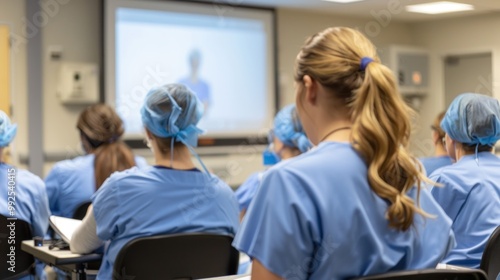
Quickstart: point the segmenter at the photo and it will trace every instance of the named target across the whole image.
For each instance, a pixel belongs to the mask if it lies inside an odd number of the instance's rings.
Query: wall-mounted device
[[[62,62],[60,68],[58,94],[63,104],[90,104],[99,102],[99,68],[97,64],[93,63],[84,63]]]
[[[420,99],[426,96],[429,90],[429,66],[430,56],[428,51],[423,49],[411,47],[393,45],[379,49],[379,54],[383,63],[389,67],[395,74],[399,87],[400,92],[417,110],[420,105]]]

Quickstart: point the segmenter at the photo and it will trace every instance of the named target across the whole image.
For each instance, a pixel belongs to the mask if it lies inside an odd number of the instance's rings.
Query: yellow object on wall
[[[10,108],[11,104],[10,97],[10,44],[9,40],[10,36],[9,27],[5,25],[0,25],[0,110],[6,112],[9,116],[11,115]]]

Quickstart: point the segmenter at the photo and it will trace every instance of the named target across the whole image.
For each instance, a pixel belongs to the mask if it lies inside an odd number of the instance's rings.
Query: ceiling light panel
[[[460,3],[445,1],[441,1],[439,2],[427,3],[423,4],[413,5],[406,6],[406,10],[410,12],[418,13],[431,14],[438,14],[455,12],[464,11],[474,10],[474,6],[472,5]]]

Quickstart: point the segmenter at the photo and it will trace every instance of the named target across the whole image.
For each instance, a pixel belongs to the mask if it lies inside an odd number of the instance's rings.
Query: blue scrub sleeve
[[[244,219],[242,226],[237,234],[233,246],[239,250],[258,260],[270,271],[282,277],[302,275],[301,279],[305,278],[315,249],[317,230],[316,225],[309,213],[313,212],[314,206],[302,188],[299,180],[295,177],[276,170],[272,170],[267,173]]]
[[[118,191],[118,181],[108,178],[95,194],[92,197],[92,202],[95,220],[97,227],[97,236],[102,240],[110,240],[118,234],[120,223],[118,222],[119,218]]]
[[[44,185],[43,186],[43,181],[39,181],[40,186],[37,189],[41,190],[39,194],[34,199],[35,203],[35,207],[34,211],[32,215],[32,219],[31,223],[33,231],[33,236],[39,236],[43,237],[46,233],[48,229],[50,213],[48,200]]]
[[[434,198],[452,221],[454,222],[466,201],[469,194],[463,192],[462,188],[458,187],[454,187],[451,185],[456,184],[453,180],[450,180],[444,176],[437,175],[430,178],[430,179],[439,184],[431,189],[431,193]]]
[[[60,215],[59,202],[61,185],[59,181],[60,175],[59,169],[56,164],[49,173],[45,179],[45,184],[49,205],[50,211],[51,211],[53,215]]]
[[[419,250],[411,256],[419,266],[415,267],[421,269],[434,267],[436,262],[444,259],[447,255],[456,245],[454,233],[451,229],[452,223],[450,219],[439,206],[433,198],[431,193],[427,187],[423,186],[420,190],[418,205],[428,214],[432,217],[425,217],[419,214],[415,214],[413,227],[416,229],[422,229],[422,232],[417,231],[417,233],[422,240],[440,240],[444,242],[442,243],[425,244],[423,250]],[[411,197],[416,198],[417,196],[417,188],[413,187],[407,194]],[[429,256],[435,256],[430,259]],[[424,230],[427,226],[428,230]]]
[[[468,256],[476,260],[455,260],[451,255],[449,258],[451,263],[468,267],[479,268],[478,260],[480,260],[485,247],[487,238],[483,237],[491,235],[493,229],[497,228],[500,215],[500,208],[497,201],[488,198],[497,197],[497,192],[493,189],[483,185],[475,185],[470,191],[466,200],[461,207],[460,211],[454,221],[453,229],[458,233],[470,232],[470,235],[465,238],[468,240],[458,240],[467,242],[469,244],[476,244],[476,246],[467,246],[455,249],[454,255]],[[478,220],[482,221],[478,223],[473,222]]]
[[[256,194],[260,184],[260,178],[261,174],[260,172],[258,173],[254,173],[236,190],[235,195],[237,199],[239,206],[239,210],[241,211],[245,210],[249,208],[250,203]]]

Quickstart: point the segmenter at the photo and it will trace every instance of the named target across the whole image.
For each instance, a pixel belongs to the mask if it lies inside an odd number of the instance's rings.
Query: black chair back
[[[392,272],[381,274],[374,275],[370,276],[365,276],[351,279],[354,280],[380,280],[384,279],[391,280],[455,280],[488,280],[487,276],[482,270],[476,269],[468,269],[464,268],[464,270],[438,269],[433,269],[415,270]]]
[[[231,246],[233,236],[201,233],[187,233],[185,234],[164,235],[138,238],[127,243],[120,251],[115,261],[113,275],[113,280],[126,279],[132,279],[136,280],[147,279],[194,279],[205,278],[236,274],[239,262],[239,252]]]
[[[0,271],[0,279],[6,280],[11,279],[17,279],[23,276],[30,275],[30,274],[34,275],[34,259],[32,255],[21,250],[21,244],[23,240],[31,240],[32,236],[30,224],[22,220],[9,220],[5,215],[0,215],[0,261],[2,268]],[[8,269],[13,265],[16,267],[12,270]],[[14,248],[13,252],[11,249],[12,245]],[[12,263],[8,263],[12,260]]]
[[[489,279],[495,280],[498,275],[499,275],[500,271],[500,226],[498,226],[493,232],[490,237],[487,243],[481,259],[480,268],[487,273]]]
[[[83,220],[84,216],[85,217],[87,210],[91,203],[92,202],[85,202],[81,204],[76,208],[76,209],[74,213],[72,218],[74,219]]]

